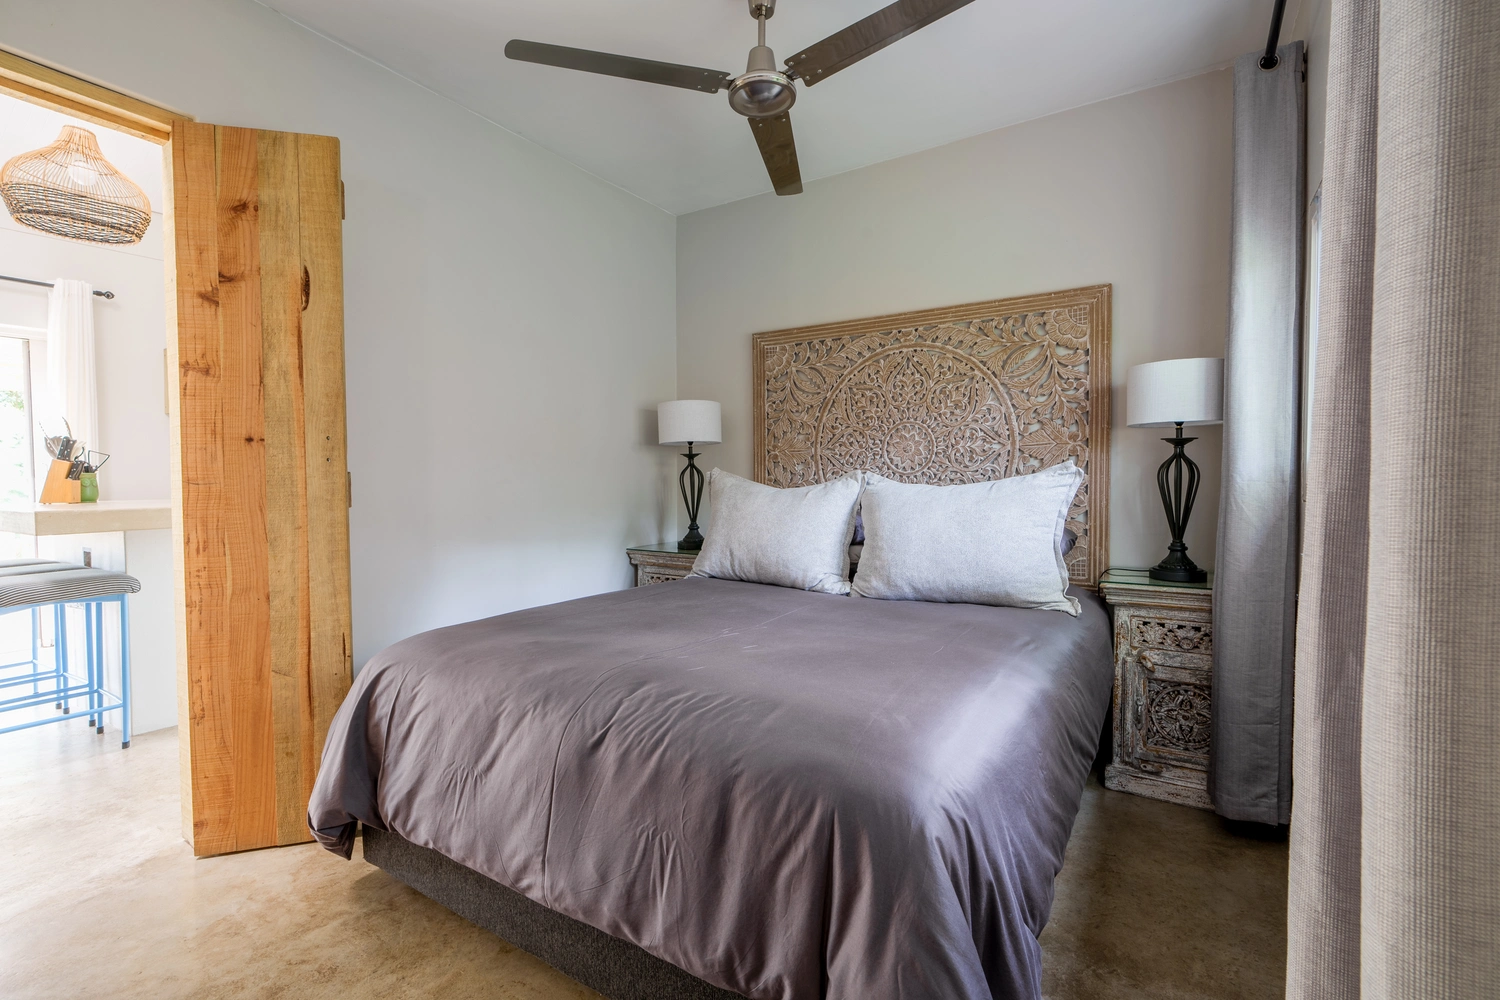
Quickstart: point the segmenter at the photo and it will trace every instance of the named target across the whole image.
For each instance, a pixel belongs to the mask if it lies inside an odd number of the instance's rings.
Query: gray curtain
[[[1281,46],[1275,69],[1260,69],[1260,52],[1242,56],[1235,64],[1230,321],[1225,350],[1224,439],[1213,620],[1214,656],[1208,792],[1216,810],[1231,819],[1286,824],[1291,810],[1292,689],[1298,547],[1300,366],[1305,178],[1305,74],[1302,41]]]
[[[1359,936],[1361,816],[1360,739],[1369,530],[1370,337],[1373,302],[1375,213],[1377,0],[1334,3],[1328,57],[1329,101],[1322,186],[1318,337],[1297,648],[1295,786],[1288,915],[1288,1000],[1356,1000],[1359,996]]]
[[[1287,996],[1293,1000],[1374,1000],[1500,997],[1500,574],[1500,216],[1500,5],[1489,0],[1333,0],[1322,226],[1321,302],[1297,654],[1295,791],[1291,833]]]

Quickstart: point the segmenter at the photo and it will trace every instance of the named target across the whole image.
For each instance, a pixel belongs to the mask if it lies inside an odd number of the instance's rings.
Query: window
[[[28,340],[0,336],[0,504],[25,504],[34,501],[33,443],[30,389],[30,354]]]
[[[0,505],[30,504],[35,498],[31,395],[31,354],[29,340],[0,334]],[[36,554],[33,536],[0,532],[0,559],[34,558]],[[16,638],[13,627],[0,630],[0,647],[13,648]],[[0,617],[0,625],[13,621],[20,622],[25,616],[10,615]]]
[[[1309,467],[1318,334],[1321,255],[1321,184],[1311,200],[1307,230],[1307,265],[1303,349],[1302,467],[1305,471]],[[1304,499],[1307,477],[1304,473],[1303,479]]]

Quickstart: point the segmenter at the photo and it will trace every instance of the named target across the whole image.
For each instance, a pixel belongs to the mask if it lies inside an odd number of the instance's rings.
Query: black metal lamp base
[[[1181,553],[1171,552],[1159,563],[1148,571],[1149,578],[1169,582],[1192,583],[1201,583],[1207,581],[1207,572],[1196,565],[1186,554],[1185,548]]]
[[[1185,454],[1185,445],[1197,438],[1183,437],[1183,425],[1178,423],[1174,437],[1161,439],[1173,445],[1173,453],[1158,469],[1158,485],[1172,536],[1167,556],[1148,571],[1149,578],[1167,582],[1202,583],[1207,581],[1207,572],[1196,565],[1187,554],[1187,546],[1183,538],[1192,510],[1200,479],[1198,466]]]
[[[679,475],[679,485],[690,522],[688,531],[678,543],[679,551],[700,552],[704,539],[697,522],[705,480],[704,473],[695,465],[695,459],[700,454],[693,451],[692,442],[688,442],[689,451],[682,456],[688,459],[687,464]]]

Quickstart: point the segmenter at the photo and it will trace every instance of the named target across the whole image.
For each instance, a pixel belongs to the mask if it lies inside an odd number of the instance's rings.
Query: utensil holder
[[[50,464],[40,497],[40,502],[48,504],[73,503],[80,503],[80,481],[67,478],[72,464],[64,459],[54,459]]]

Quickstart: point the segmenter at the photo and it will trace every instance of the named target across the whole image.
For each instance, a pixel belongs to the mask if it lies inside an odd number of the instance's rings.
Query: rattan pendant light
[[[104,158],[92,131],[65,125],[56,141],[42,148],[15,156],[0,169],[0,194],[12,218],[26,227],[86,242],[114,244],[139,243],[151,222],[151,207],[145,192]]]

